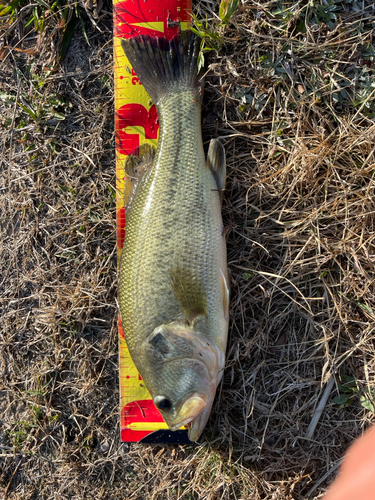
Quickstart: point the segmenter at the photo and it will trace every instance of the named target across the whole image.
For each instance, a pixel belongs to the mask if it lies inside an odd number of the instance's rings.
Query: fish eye
[[[172,403],[167,397],[163,396],[156,396],[154,399],[154,403],[155,405],[159,410],[166,411],[170,410],[172,407]]]

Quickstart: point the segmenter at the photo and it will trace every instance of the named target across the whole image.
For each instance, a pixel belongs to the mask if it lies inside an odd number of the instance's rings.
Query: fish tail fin
[[[152,37],[149,35],[141,35],[128,39],[122,39],[121,42],[124,52],[133,68],[152,100],[156,103],[163,94],[170,92],[171,88],[177,84],[184,88],[195,88],[198,90],[199,81],[198,68],[198,58],[200,47],[200,40],[192,31],[188,30],[180,33],[170,40],[163,37]]]

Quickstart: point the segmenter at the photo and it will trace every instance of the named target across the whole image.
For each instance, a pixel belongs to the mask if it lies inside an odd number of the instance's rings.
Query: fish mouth
[[[189,440],[193,442],[197,442],[204,429],[209,418],[211,411],[211,405],[203,410],[198,416],[189,423],[188,432]]]
[[[207,406],[206,395],[200,394],[194,394],[186,399],[178,412],[177,419],[174,419],[174,421],[169,423],[169,426],[172,431],[175,431],[184,426],[186,426],[196,420],[198,416],[202,413]]]
[[[173,422],[168,423],[169,428],[174,432],[184,426],[188,428],[188,432],[189,440],[193,442],[197,442],[205,427],[210,415],[215,392],[212,394],[195,394],[187,399],[183,404],[176,418]]]
[[[199,413],[194,418],[190,420],[189,424],[188,431],[189,440],[193,442],[197,442],[204,429],[210,416],[213,403],[216,391],[216,384],[214,384],[205,396],[205,400],[206,404]]]

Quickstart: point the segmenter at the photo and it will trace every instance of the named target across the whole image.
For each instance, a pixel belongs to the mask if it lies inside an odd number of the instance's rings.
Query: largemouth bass
[[[225,152],[219,140],[211,141],[206,163],[204,154],[201,130],[201,107],[203,87],[196,72],[200,40],[191,32],[185,32],[170,40],[141,35],[121,42],[128,59],[157,108],[160,126],[159,142],[153,161],[143,168],[127,211],[126,235],[120,267],[119,302],[123,328],[130,354],[154,401],[172,431],[188,425],[190,440],[197,441],[209,417],[217,386],[223,374],[227,339],[229,308],[229,287],[226,252],[221,213],[221,197],[225,184]]]

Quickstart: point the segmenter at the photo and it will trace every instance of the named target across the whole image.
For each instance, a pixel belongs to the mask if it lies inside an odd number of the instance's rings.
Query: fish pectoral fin
[[[145,175],[148,172],[152,169],[155,152],[155,147],[146,143],[139,146],[139,156],[130,155],[125,159],[124,170],[128,178],[128,182],[125,183],[125,189],[124,196],[127,201],[125,207],[127,210],[130,206],[135,193],[140,181]]]
[[[200,317],[207,315],[207,306],[206,297],[200,282],[195,274],[191,270],[180,267],[176,267],[170,274],[171,284],[177,299],[184,315],[190,324],[194,324],[198,319]]]
[[[184,323],[176,322],[172,322],[167,324],[163,324],[156,328],[146,340],[145,345],[149,360],[154,364],[166,360],[173,360],[181,358],[193,358],[196,348],[195,340],[191,338],[191,328]]]
[[[165,356],[169,354],[170,350],[170,343],[167,337],[165,336],[160,332],[159,332],[150,339],[149,344],[155,349],[159,352],[160,356],[164,358]]]
[[[211,171],[215,179],[219,191],[225,190],[226,174],[226,159],[225,150],[221,142],[217,139],[212,139],[210,142],[207,159],[207,164]]]

